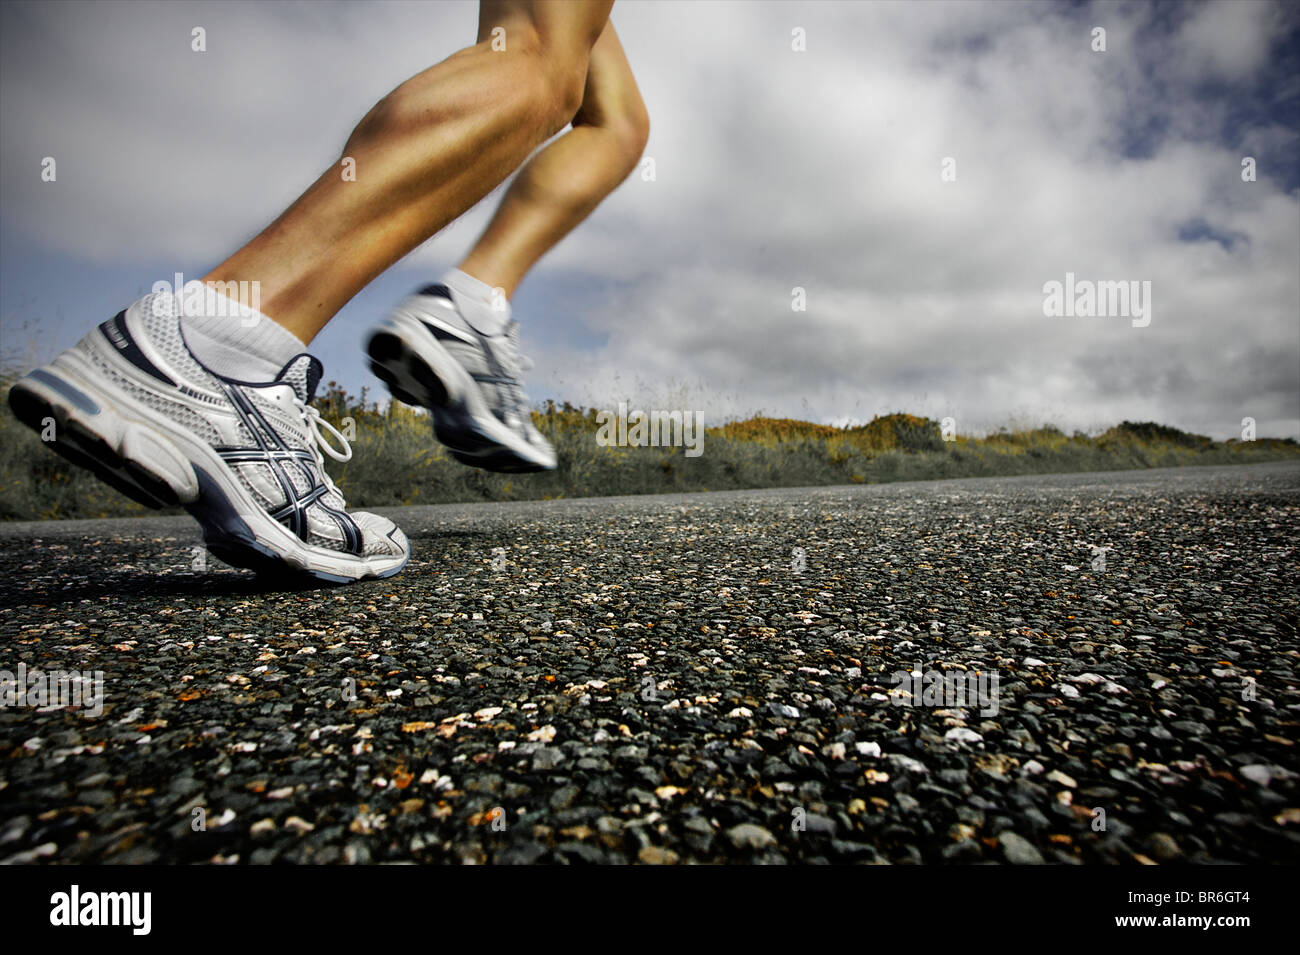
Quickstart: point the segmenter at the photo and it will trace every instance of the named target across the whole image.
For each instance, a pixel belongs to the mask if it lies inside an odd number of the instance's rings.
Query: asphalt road
[[[400,578],[339,589],[287,590],[208,560],[187,518],[0,525],[0,670],[85,671],[88,690],[102,673],[102,706],[63,707],[29,697],[0,708],[0,861],[83,862],[1053,862],[1296,861],[1300,844],[1297,546],[1300,465],[1289,464],[530,503],[439,506],[390,511],[413,539],[414,559]]]

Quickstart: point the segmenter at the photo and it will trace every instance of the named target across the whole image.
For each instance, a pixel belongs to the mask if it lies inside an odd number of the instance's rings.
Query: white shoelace
[[[322,449],[336,461],[345,462],[350,460],[352,456],[352,449],[346,437],[336,428],[322,417],[318,409],[313,406],[296,401],[303,413],[315,440],[316,448]],[[343,450],[342,454],[324,438],[320,431],[321,426],[325,427],[338,441]]]
[[[512,320],[509,324],[505,336],[508,346],[503,357],[508,360],[507,368],[516,379],[520,378],[520,373],[529,370],[534,367],[534,362],[520,352],[519,341],[519,323]]]
[[[528,413],[528,400],[522,386],[522,372],[534,368],[534,362],[528,357],[522,354],[519,349],[519,323],[512,320],[507,327],[506,338],[508,348],[503,350],[506,354],[497,356],[499,361],[504,358],[503,364],[514,380],[512,384],[502,386],[511,400],[513,406],[510,410],[526,417]]]
[[[303,402],[295,396],[295,403],[302,413],[314,440],[309,445],[315,458],[323,483],[343,501],[343,496],[326,471],[321,450],[340,463],[350,461],[353,455],[352,448],[346,437],[336,428],[322,417],[318,409]],[[338,441],[344,452],[341,453],[325,438],[320,429],[323,425]]]

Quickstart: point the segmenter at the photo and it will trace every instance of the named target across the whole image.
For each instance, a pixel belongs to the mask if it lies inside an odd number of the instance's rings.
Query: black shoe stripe
[[[126,313],[124,309],[112,319],[101,324],[98,329],[115,348],[121,356],[141,370],[172,387],[177,387],[176,382],[155,366],[142,351],[130,333],[126,320]]]
[[[452,332],[426,321],[422,321],[421,324],[432,333],[435,338],[440,341],[455,342],[464,345],[472,344],[472,342],[465,337]]]
[[[267,465],[280,487],[286,503],[267,513],[306,543],[310,533],[308,511],[313,505],[335,520],[344,535],[346,552],[356,556],[361,556],[364,545],[361,529],[352,517],[344,511],[330,507],[321,500],[330,490],[314,473],[315,457],[311,451],[291,448],[236,385],[225,384],[225,388],[234,410],[260,447],[252,448],[223,447],[216,449],[228,466],[250,463],[261,463]],[[309,486],[303,494],[299,494],[286,469],[292,464],[307,478]]]

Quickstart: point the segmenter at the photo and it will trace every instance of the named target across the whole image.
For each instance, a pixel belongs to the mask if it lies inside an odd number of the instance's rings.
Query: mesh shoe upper
[[[485,335],[468,322],[456,307],[450,291],[442,284],[424,287],[418,294],[445,299],[448,307],[438,311],[438,319],[461,331],[461,337],[442,333],[441,329],[433,329],[442,345],[476,381],[487,407],[497,419],[532,445],[549,449],[549,444],[532,423],[528,400],[522,385],[522,373],[534,366],[519,350],[519,322],[508,320],[503,334],[498,336]]]
[[[78,345],[78,350],[130,397],[203,438],[213,448],[262,509],[310,545],[363,557],[403,554],[406,540],[391,521],[370,513],[347,514],[343,496],[324,469],[322,450],[341,461],[352,457],[345,437],[325,422],[310,404],[322,372],[319,361],[305,352],[287,364],[273,383],[247,383],[225,378],[206,370],[186,347],[175,297],[166,292],[148,295],[98,331],[123,357],[150,375],[148,386],[105,356],[101,342]],[[322,434],[322,428],[332,433],[328,441]]]

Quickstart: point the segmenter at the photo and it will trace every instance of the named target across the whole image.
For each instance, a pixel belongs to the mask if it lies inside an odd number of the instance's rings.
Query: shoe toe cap
[[[363,531],[364,557],[408,557],[410,553],[409,541],[404,532],[392,521],[379,515],[368,512],[362,512],[352,515]]]

